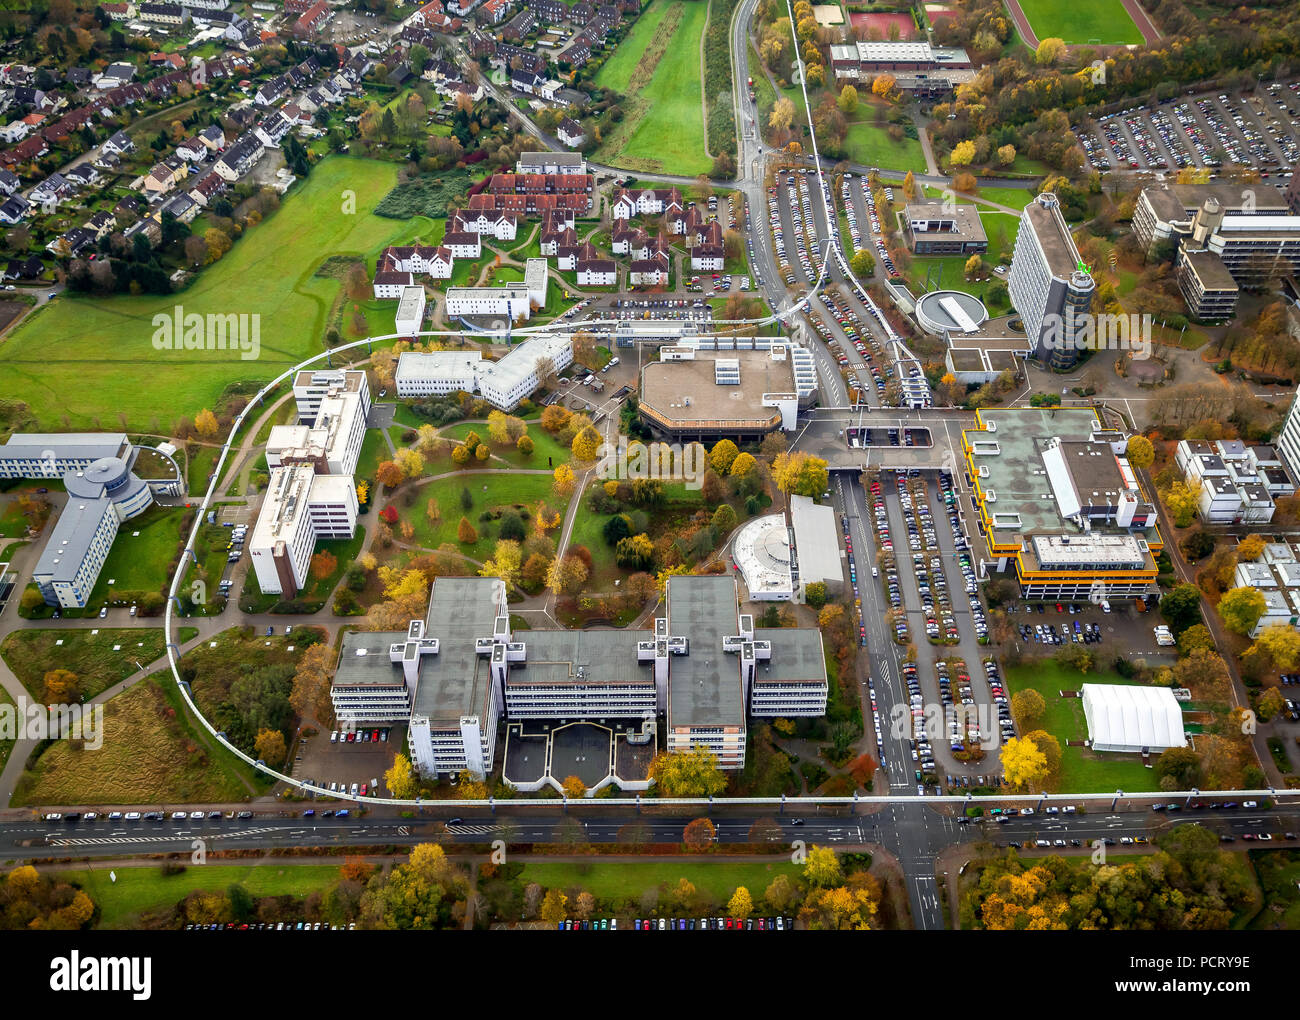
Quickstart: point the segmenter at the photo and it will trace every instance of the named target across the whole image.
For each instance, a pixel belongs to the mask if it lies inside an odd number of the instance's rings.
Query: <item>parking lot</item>
[[[1300,82],[1275,82],[1241,93],[1205,93],[1168,99],[1153,107],[1135,107],[1100,117],[1093,127],[1078,130],[1078,136],[1092,166],[1100,171],[1119,170],[1175,171],[1188,168],[1207,168],[1214,177],[1225,165],[1236,164],[1257,169],[1262,177],[1286,182],[1300,159],[1295,124],[1300,102]]]
[[[296,779],[311,783],[353,798],[382,794],[384,772],[392,766],[394,755],[405,747],[405,726],[388,727],[371,727],[351,733],[339,730],[321,733],[298,742],[288,773]]]

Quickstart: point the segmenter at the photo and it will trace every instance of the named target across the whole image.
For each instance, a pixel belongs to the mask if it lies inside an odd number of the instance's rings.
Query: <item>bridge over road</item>
[[[813,411],[791,441],[791,449],[812,454],[825,460],[830,471],[863,470],[867,468],[936,469],[946,467],[957,476],[961,476],[961,430],[974,425],[972,413],[956,410],[912,410],[893,408],[856,411],[851,408],[821,408]],[[868,446],[851,446],[847,437],[850,429],[873,429],[873,444]],[[900,446],[890,446],[886,437],[889,429],[898,429]],[[914,446],[903,445],[902,437],[904,428],[913,430]]]

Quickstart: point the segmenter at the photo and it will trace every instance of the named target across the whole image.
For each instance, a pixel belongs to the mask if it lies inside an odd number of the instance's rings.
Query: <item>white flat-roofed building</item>
[[[572,363],[572,340],[567,334],[534,334],[514,347],[497,362],[484,360],[479,352],[405,352],[400,356],[395,381],[399,397],[408,398],[449,394],[460,391],[477,394],[501,410],[510,411],[539,388],[544,375],[561,371]]]
[[[789,527],[783,514],[770,514],[750,519],[738,530],[731,544],[731,554],[743,578],[749,601],[788,601],[794,598],[794,553]]]
[[[366,429],[366,419],[361,392],[335,387],[316,403],[313,425],[274,425],[268,436],[266,451],[268,466],[274,468],[287,464],[308,463],[320,474],[352,475],[355,471]]]
[[[130,447],[126,433],[15,433],[0,448],[0,478],[52,479],[61,477],[68,472],[82,471],[98,460],[108,457],[130,460]]]
[[[293,390],[297,407],[299,424],[313,425],[323,398],[333,390],[338,389],[353,391],[358,394],[362,416],[368,415],[371,405],[367,375],[364,371],[335,369],[302,370],[294,378]]]
[[[796,494],[791,496],[789,512],[794,535],[800,588],[805,591],[808,584],[820,582],[826,585],[828,593],[833,596],[839,592],[843,583],[843,567],[840,555],[840,531],[834,510],[830,506],[817,504],[812,498]]]
[[[426,305],[426,295],[423,285],[413,285],[401,288],[399,302],[395,317],[395,333],[401,336],[414,336],[422,330]]]
[[[111,500],[99,499],[70,499],[51,532],[41,556],[33,571],[32,580],[39,588],[47,604],[67,609],[85,607],[118,531],[119,519]]]
[[[318,539],[351,538],[355,531],[357,504],[352,475],[318,475],[313,464],[292,464],[273,469],[261,509],[249,542],[250,555],[261,591],[291,598],[306,584],[311,558]]]

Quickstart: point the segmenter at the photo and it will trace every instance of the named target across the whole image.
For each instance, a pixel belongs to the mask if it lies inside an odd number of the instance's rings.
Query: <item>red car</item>
[[[356,736],[355,732],[349,732],[347,735],[347,742],[355,742]]]
[[[380,734],[378,728],[372,732],[371,738],[372,742],[379,742],[380,738]]]

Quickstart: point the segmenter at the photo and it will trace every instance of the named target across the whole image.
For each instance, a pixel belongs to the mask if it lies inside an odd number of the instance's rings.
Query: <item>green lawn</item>
[[[1124,8],[1121,0],[1021,0],[1021,6],[1034,32],[1040,40],[1051,37],[1061,38],[1066,44],[1143,44],[1143,37]]]
[[[1034,192],[1026,188],[1006,188],[979,186],[976,193],[977,197],[1022,211],[1035,197]]]
[[[645,890],[663,885],[675,886],[682,877],[686,878],[702,893],[707,893],[721,901],[727,901],[738,886],[745,886],[755,901],[760,900],[769,884],[781,873],[798,880],[803,870],[782,857],[769,862],[691,861],[616,861],[594,857],[590,864],[578,864],[528,861],[519,880],[524,884],[535,882],[544,887],[566,889],[577,887],[590,892],[599,901],[622,900],[636,901]]]
[[[164,633],[160,628],[42,629],[25,628],[10,632],[0,644],[0,654],[18,679],[34,697],[40,699],[44,691],[43,677],[47,671],[57,668],[69,669],[81,679],[81,689],[87,700],[165,655]],[[182,644],[197,635],[197,628],[181,628],[180,639]]]
[[[209,476],[214,468],[219,452],[219,447],[211,446],[196,446],[191,446],[191,454],[189,458],[188,471],[189,490],[191,495],[201,495],[206,493],[209,483]]]
[[[1132,792],[1155,791],[1158,787],[1155,771],[1144,766],[1137,755],[1113,754],[1096,754],[1081,746],[1066,746],[1066,741],[1087,739],[1087,727],[1081,698],[1059,698],[1061,690],[1077,690],[1085,683],[1128,683],[1117,674],[1111,671],[1082,673],[1062,667],[1051,659],[1006,668],[1006,678],[1012,694],[1020,690],[1032,687],[1042,695],[1047,707],[1041,728],[1057,737],[1061,745],[1062,757],[1059,792],[1107,792],[1119,789]]]
[[[417,487],[414,505],[402,512],[403,519],[410,521],[415,530],[413,542],[425,548],[436,549],[443,543],[451,543],[467,556],[481,560],[489,558],[495,544],[496,522],[485,522],[478,519],[483,512],[514,505],[521,505],[532,511],[542,499],[558,510],[562,502],[551,495],[553,480],[551,474],[523,474],[489,470],[475,472],[471,470]],[[461,545],[456,538],[461,517],[465,516],[478,532],[478,541],[468,545]],[[442,514],[437,525],[430,524],[425,510],[430,499],[436,499]],[[461,489],[469,490],[473,506],[466,511],[461,504]]]
[[[850,124],[845,141],[845,153],[851,162],[888,169],[912,170],[918,173],[926,173],[926,162],[920,141],[906,136],[901,141],[895,142],[889,138],[887,126],[864,121]]]
[[[559,444],[551,434],[535,424],[526,433],[534,442],[534,452],[529,456],[525,456],[512,446],[499,446],[489,442],[489,446],[494,456],[517,468],[547,470],[571,459],[571,451]],[[471,431],[476,432],[486,443],[488,434],[486,423],[461,423],[443,428],[439,434],[448,439],[464,440]]]
[[[275,863],[248,865],[209,865],[189,868],[179,875],[163,876],[158,866],[115,868],[116,881],[110,880],[108,865],[91,870],[62,872],[61,877],[83,889],[101,909],[99,928],[112,930],[132,927],[142,912],[172,905],[196,890],[222,892],[233,884],[241,884],[254,897],[288,895],[303,897],[330,887],[339,878],[339,867],[334,865]]]
[[[646,47],[654,40],[670,4],[661,0],[655,0],[643,12],[630,31],[596,75],[595,84],[602,88],[610,88],[621,93],[627,90],[632,73]]]
[[[390,459],[391,454],[385,441],[383,431],[377,428],[367,430],[358,459],[355,476],[356,480],[368,480],[373,481],[378,464],[383,461]]]
[[[168,568],[182,539],[180,529],[186,511],[156,505],[138,517],[121,524],[87,605],[87,609],[94,609],[103,604],[131,597],[133,593],[159,592],[171,580]]]
[[[396,183],[397,165],[338,156],[323,161],[265,222],[251,229],[221,261],[204,271],[187,291],[167,296],[60,297],[17,327],[0,348],[0,367],[12,391],[21,393],[42,428],[107,426],[123,412],[132,428],[149,429],[153,421],[168,425],[180,416],[192,417],[198,408],[215,406],[224,388],[236,381],[265,380],[320,349],[327,318],[340,282],[312,274],[323,259],[332,254],[368,255],[408,228],[405,222],[376,218],[371,211]],[[171,316],[179,304],[186,314],[258,314],[262,321],[260,358],[245,361],[234,351],[158,351],[153,344],[155,315]]]
[[[713,163],[706,154],[702,99],[700,46],[707,19],[708,4],[678,0],[654,0],[642,17],[657,16],[661,22],[668,12],[656,13],[656,8],[682,7],[681,17],[648,83],[627,97],[625,123],[610,132],[597,156],[600,160],[641,172],[666,172],[690,176],[709,172]],[[630,39],[623,42],[610,63],[616,66],[611,73],[609,63],[599,72],[627,82],[620,57],[625,54],[634,67],[646,45],[660,41],[658,31],[644,32],[638,45]]]

